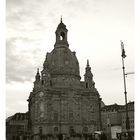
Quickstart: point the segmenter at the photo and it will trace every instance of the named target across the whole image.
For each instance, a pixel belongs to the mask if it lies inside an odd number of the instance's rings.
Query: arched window
[[[65,36],[65,34],[66,33],[62,32],[60,34],[60,40],[64,40]]]

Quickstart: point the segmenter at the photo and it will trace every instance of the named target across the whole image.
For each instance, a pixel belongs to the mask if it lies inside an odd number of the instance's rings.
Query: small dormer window
[[[60,34],[60,40],[64,40],[65,36],[65,34],[66,33],[62,32]]]

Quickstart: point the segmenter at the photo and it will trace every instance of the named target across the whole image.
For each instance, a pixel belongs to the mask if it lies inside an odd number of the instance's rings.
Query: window
[[[50,86],[52,86],[52,81],[50,79]]]
[[[63,32],[61,32],[60,36],[60,40],[64,40],[65,36],[65,33]]]
[[[70,126],[69,131],[70,135],[73,135],[74,134],[74,130],[73,126]]]
[[[73,121],[73,113],[71,113],[73,112],[69,113],[69,120],[72,121]]]
[[[83,133],[88,133],[88,127],[84,127],[83,129]]]
[[[54,132],[58,132],[58,127],[54,127]]]
[[[54,113],[54,121],[58,121],[58,113]]]
[[[44,85],[44,80],[41,81],[42,85]]]
[[[39,133],[42,134],[42,127],[39,127]]]
[[[86,88],[88,88],[88,83],[86,83]]]

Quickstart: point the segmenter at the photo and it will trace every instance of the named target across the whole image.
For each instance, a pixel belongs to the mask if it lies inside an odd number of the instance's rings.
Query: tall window
[[[74,127],[72,126],[70,126],[69,131],[70,135],[73,135],[75,131],[74,132]]]
[[[41,81],[42,85],[44,85],[44,80]]]
[[[88,88],[88,83],[86,83],[86,88]]]
[[[52,81],[50,79],[50,86],[52,86]]]
[[[43,135],[42,134],[42,127],[39,127],[39,134]]]
[[[69,120],[72,121],[73,121],[73,113],[71,111],[69,114]]]
[[[56,111],[54,114],[54,121],[57,122],[58,120],[58,113]]]
[[[64,40],[65,36],[65,33],[63,32],[61,32],[60,36],[60,40]]]

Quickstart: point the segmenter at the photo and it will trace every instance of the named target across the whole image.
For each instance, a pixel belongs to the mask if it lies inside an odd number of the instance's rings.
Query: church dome
[[[44,64],[44,68],[45,66],[47,70],[48,69],[49,72],[52,76],[57,75],[68,75],[73,76],[71,75],[78,77],[80,77],[79,70],[79,64],[75,54],[75,52],[71,52],[71,50],[67,47],[57,47],[53,49],[51,53],[47,53],[46,59]]]
[[[59,23],[55,33],[56,35],[56,41],[54,47],[54,48],[51,53],[47,53],[46,59],[44,63],[44,68],[50,72],[51,76],[62,75],[66,75],[79,77],[77,78],[80,79],[79,68],[79,64],[75,54],[75,52],[71,52],[70,48],[69,50],[69,45],[67,39],[67,33],[68,31],[65,24],[62,22],[62,18],[61,17],[61,22]]]

